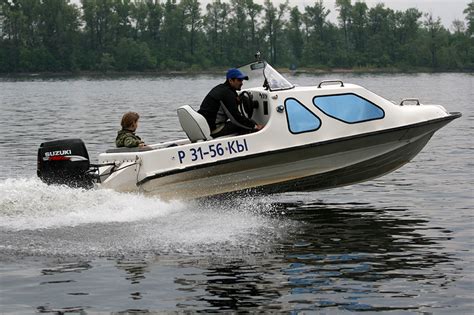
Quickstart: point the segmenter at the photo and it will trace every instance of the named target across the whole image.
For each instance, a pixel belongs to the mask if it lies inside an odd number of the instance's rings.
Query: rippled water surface
[[[86,190],[47,186],[36,178],[36,151],[40,142],[61,138],[82,138],[94,163],[98,153],[112,147],[121,116],[125,111],[133,110],[142,114],[138,134],[149,143],[185,137],[176,118],[176,107],[187,104],[196,108],[209,89],[222,80],[219,76],[176,76],[107,78],[0,79],[0,106],[2,121],[0,130],[0,314],[60,313],[93,314],[99,312],[139,313],[169,311],[265,311],[337,314],[345,312],[435,313],[470,314],[474,308],[473,256],[474,154],[473,74],[374,74],[368,75],[340,74],[319,76],[301,75],[289,79],[300,85],[317,84],[320,80],[338,78],[367,87],[374,92],[397,102],[406,97],[418,97],[425,103],[443,104],[449,111],[461,111],[464,116],[439,131],[415,159],[397,171],[373,181],[327,191],[259,196],[243,196],[237,199],[193,202],[167,202],[154,198],[105,190]]]

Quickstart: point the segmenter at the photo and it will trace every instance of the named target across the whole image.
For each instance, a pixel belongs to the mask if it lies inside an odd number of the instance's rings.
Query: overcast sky
[[[405,10],[413,7],[425,13],[432,13],[434,17],[440,17],[444,26],[450,28],[454,20],[457,19],[465,21],[465,17],[463,11],[471,0],[365,0],[369,8],[374,6],[378,3],[384,3],[386,7],[396,10]],[[331,22],[337,22],[337,12],[335,9],[335,0],[323,0],[325,7],[331,11],[329,18]],[[297,5],[302,9],[306,6],[313,6],[315,1],[307,0],[289,0],[291,6]],[[204,6],[208,3],[212,2],[212,0],[200,0],[200,3]],[[80,4],[80,0],[71,0],[72,3]],[[257,3],[263,4],[264,0],[253,0]],[[272,1],[276,4],[284,2],[279,0],[277,1]],[[356,0],[352,0],[352,4],[356,2]],[[231,2],[224,0],[220,0],[226,2]],[[162,0],[160,1],[164,2],[167,0]]]

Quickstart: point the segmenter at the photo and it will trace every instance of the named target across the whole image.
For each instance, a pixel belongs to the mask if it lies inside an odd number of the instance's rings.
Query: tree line
[[[381,3],[369,8],[364,1],[336,0],[337,24],[328,20],[329,11],[320,0],[301,9],[286,2],[277,5],[268,0],[261,5],[251,0],[215,0],[204,7],[196,0],[81,0],[79,6],[67,0],[0,0],[0,72],[7,73],[27,72],[124,71],[150,71],[215,69],[243,64],[253,59],[254,52],[259,51],[272,65],[280,67],[355,68],[395,68],[403,70],[417,70],[421,69],[467,71],[474,70],[474,0],[469,3],[464,11],[465,21],[453,20],[451,30],[444,27],[440,19],[413,8],[402,11],[395,11]]]

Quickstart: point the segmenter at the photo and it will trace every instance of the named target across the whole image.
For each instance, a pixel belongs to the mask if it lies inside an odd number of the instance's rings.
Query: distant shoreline
[[[32,72],[10,73],[0,73],[0,78],[40,78],[63,77],[116,77],[139,76],[168,76],[221,75],[225,73],[227,69],[223,69],[200,70],[168,70],[146,71],[88,71],[66,72]],[[367,67],[355,68],[305,68],[293,70],[286,68],[276,68],[280,73],[293,75],[304,74],[333,74],[358,73],[362,74],[367,73],[407,73],[411,74],[420,73],[474,73],[472,69],[463,69],[449,70],[443,69],[421,68],[406,69],[393,67],[381,68],[371,68]]]

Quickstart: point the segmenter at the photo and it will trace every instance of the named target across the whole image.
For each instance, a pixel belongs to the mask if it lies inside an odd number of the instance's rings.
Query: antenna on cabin
[[[261,61],[261,55],[260,51],[258,51],[255,53],[255,57],[256,61]]]

